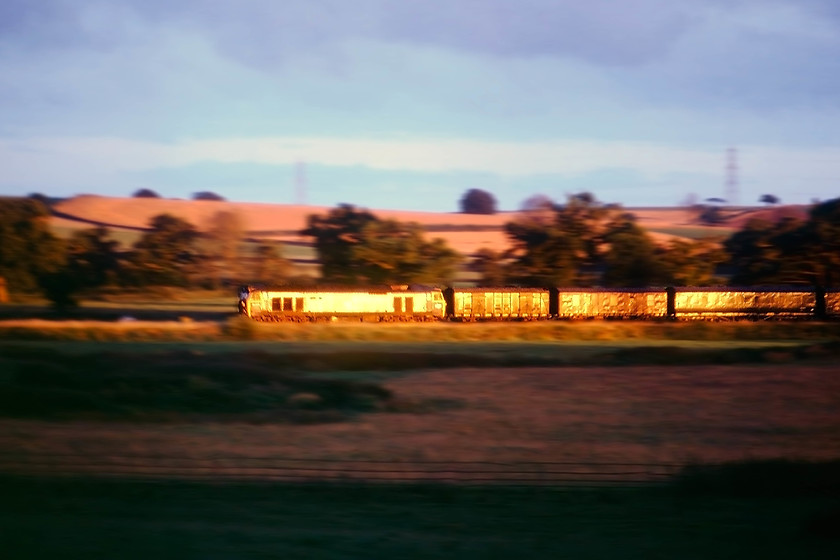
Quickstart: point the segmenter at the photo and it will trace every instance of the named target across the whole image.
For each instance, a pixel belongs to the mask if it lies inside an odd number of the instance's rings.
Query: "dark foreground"
[[[646,488],[563,489],[539,487],[469,487],[450,485],[297,485],[258,483],[234,484],[86,479],[52,479],[0,477],[0,547],[6,560],[33,558],[207,559],[270,558],[573,558],[830,558],[840,553],[840,503],[835,492],[803,491],[779,492],[766,488],[744,493],[733,487],[680,485]]]

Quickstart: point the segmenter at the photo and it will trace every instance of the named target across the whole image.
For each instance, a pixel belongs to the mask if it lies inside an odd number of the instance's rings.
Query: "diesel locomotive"
[[[239,312],[258,321],[283,322],[308,322],[346,320],[369,321],[429,321],[445,319],[445,303],[440,288],[400,286],[362,288],[352,287],[295,288],[261,289],[250,287],[241,288],[239,294]]]

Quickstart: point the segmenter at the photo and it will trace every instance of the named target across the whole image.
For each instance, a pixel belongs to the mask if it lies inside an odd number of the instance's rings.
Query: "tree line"
[[[808,284],[834,288],[840,277],[840,198],[813,206],[806,220],[787,218],[778,223],[754,220],[722,242],[676,239],[664,245],[656,243],[631,214],[618,205],[601,203],[590,192],[569,195],[563,204],[535,204],[503,226],[511,248],[503,250],[482,249],[467,261],[440,239],[427,239],[421,225],[378,218],[368,211],[344,204],[321,215],[310,215],[301,234],[312,238],[321,268],[321,281],[338,284],[451,284],[461,266],[466,265],[483,285],[640,287],[668,285],[759,284]],[[125,248],[103,227],[75,231],[67,240],[56,237],[48,227],[49,210],[40,198],[0,198],[0,274],[9,293],[41,292],[59,307],[73,306],[78,296],[105,287],[128,289],[161,286],[217,288],[236,283],[278,284],[291,281],[292,267],[277,243],[248,244],[250,254],[244,255],[245,225],[236,212],[219,211],[203,231],[179,217],[166,214],[155,216],[135,242]]]
[[[835,288],[840,280],[840,198],[814,205],[806,219],[785,218],[780,222],[763,219],[753,219],[723,241],[675,239],[664,245],[655,243],[650,234],[638,225],[636,218],[619,206],[601,203],[589,192],[569,196],[563,205],[545,204],[536,206],[505,226],[505,230],[512,243],[512,249],[506,252],[481,250],[473,262],[473,269],[480,274],[482,283],[518,284],[532,286],[594,286],[617,287],[671,286],[804,284]]]
[[[127,290],[162,286],[171,287],[215,289],[239,280],[240,260],[243,256],[244,223],[236,212],[220,211],[213,216],[204,231],[199,231],[194,225],[179,217],[167,214],[156,215],[135,242],[126,248],[104,227],[76,230],[65,240],[54,235],[47,222],[51,214],[41,198],[25,198],[0,198],[0,276],[4,281],[7,292],[16,294],[41,293],[59,308],[73,307],[79,295],[89,295],[104,288]],[[282,255],[282,249],[278,243],[262,242],[254,245],[248,275],[258,281],[270,282],[273,278],[289,276],[290,264]]]

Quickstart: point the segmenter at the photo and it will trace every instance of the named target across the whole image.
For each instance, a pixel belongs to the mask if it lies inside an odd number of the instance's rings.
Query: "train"
[[[303,287],[263,288],[248,286],[240,288],[238,306],[239,313],[260,322],[312,322],[345,320],[369,322],[448,321],[470,322],[485,321],[584,320],[761,320],[840,319],[840,291],[801,286],[763,287],[720,287],[611,288],[439,287],[415,285],[398,285],[375,287]]]
[[[362,288],[342,286],[332,287],[289,287],[273,289],[256,288],[248,286],[239,289],[239,313],[258,321],[281,322],[309,322],[347,320],[378,322],[389,321],[437,321],[446,318],[445,303],[441,289],[423,286],[400,285]]]

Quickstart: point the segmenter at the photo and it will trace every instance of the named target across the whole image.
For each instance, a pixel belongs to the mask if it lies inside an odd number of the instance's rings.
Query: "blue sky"
[[[738,204],[756,204],[761,194],[773,194],[790,204],[840,197],[840,3],[836,0],[291,0],[3,0],[0,13],[0,194],[68,196],[87,193],[126,197],[139,188],[151,188],[166,197],[189,198],[196,191],[212,191],[235,201],[293,203],[302,201],[319,205],[350,203],[370,208],[456,211],[461,194],[472,187],[491,191],[503,210],[516,210],[529,195],[542,194],[562,202],[567,194],[590,190],[599,200],[633,206],[675,206],[691,198],[724,197],[728,148],[737,148]]]

